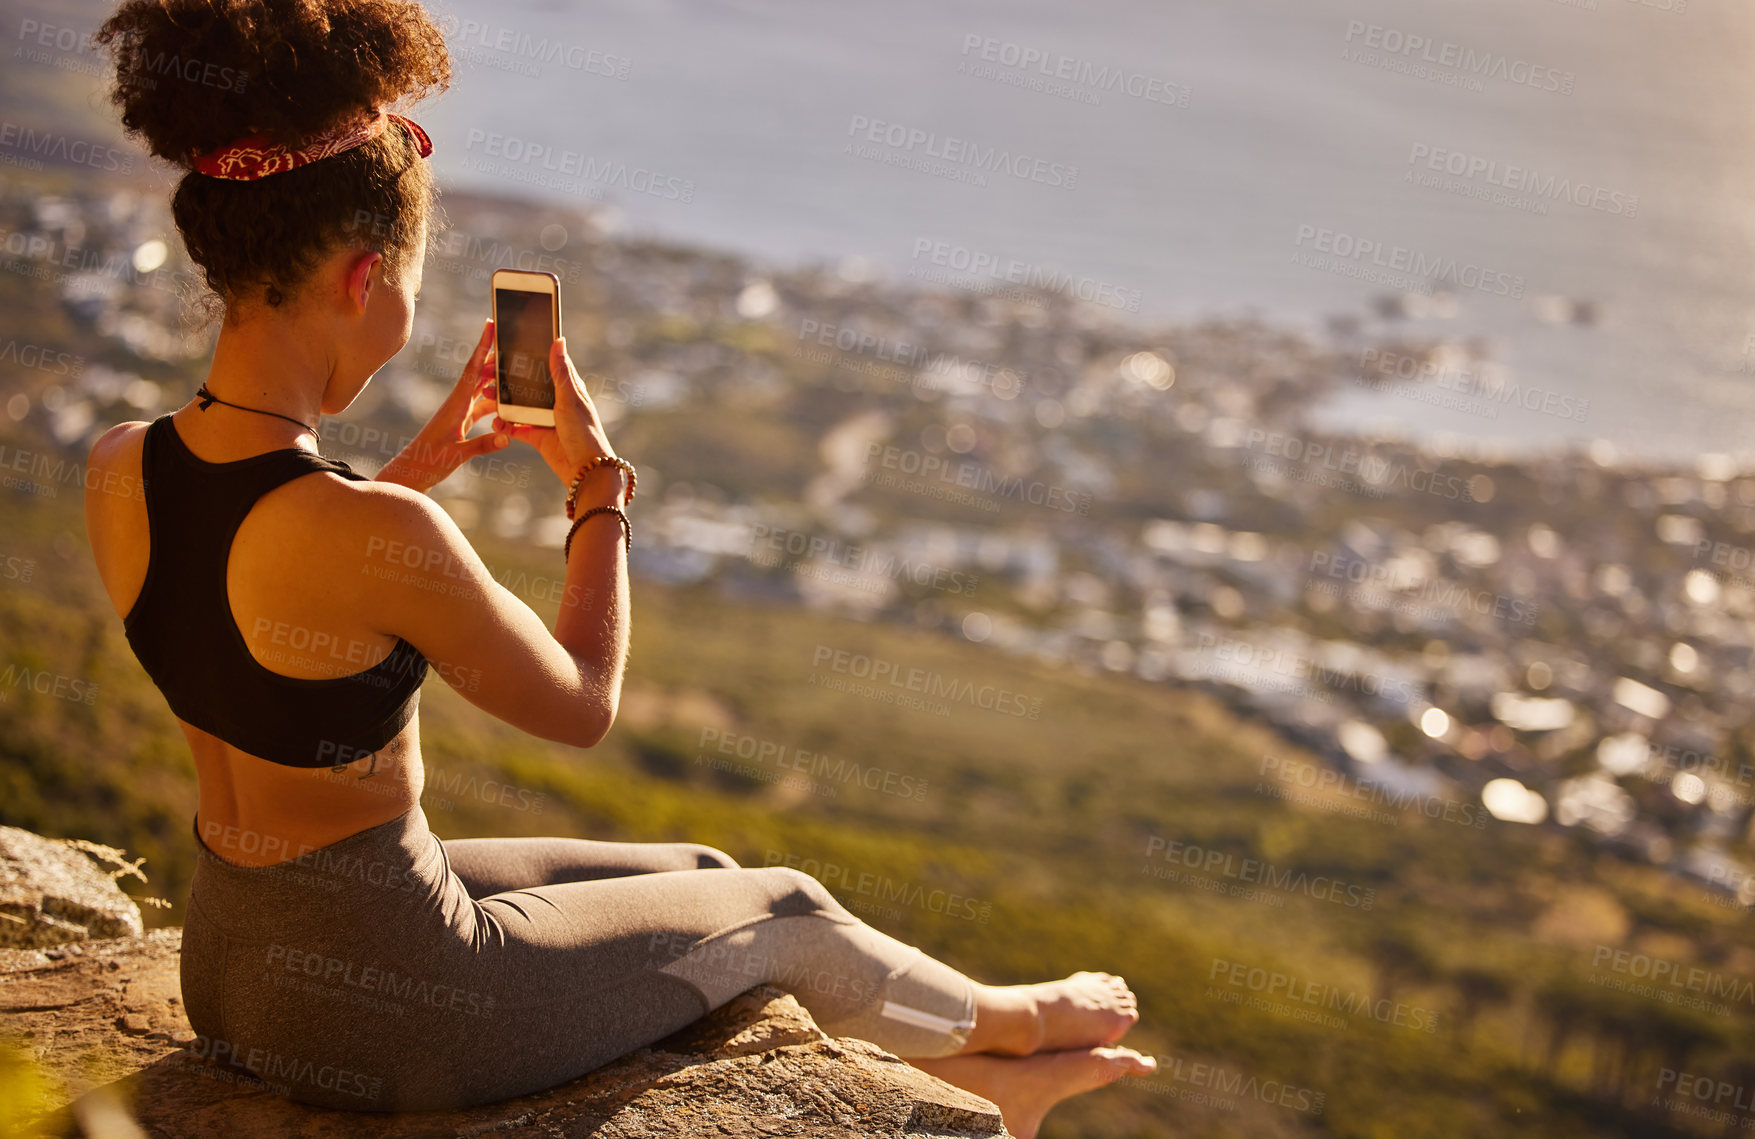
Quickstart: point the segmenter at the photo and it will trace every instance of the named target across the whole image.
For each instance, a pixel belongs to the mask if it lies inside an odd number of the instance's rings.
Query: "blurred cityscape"
[[[413,339],[343,418],[326,427],[324,451],[368,473],[389,459],[457,379],[487,311],[488,275],[502,264],[557,273],[569,347],[617,446],[641,471],[632,569],[645,577],[925,629],[1066,667],[1207,688],[1333,765],[1303,781],[1375,805],[1569,831],[1703,885],[1730,906],[1755,905],[1749,868],[1733,852],[1749,832],[1755,780],[1750,622],[1755,613],[1755,471],[1708,453],[1684,470],[1634,465],[1602,442],[1530,460],[1317,431],[1310,414],[1325,398],[1363,386],[1497,415],[1586,422],[1588,406],[1548,395],[1490,359],[1486,346],[1442,335],[1443,292],[1386,297],[1368,313],[1335,315],[1319,342],[1244,319],[1143,331],[1121,309],[1065,283],[946,268],[924,283],[879,279],[859,260],[783,271],[621,234],[610,212],[447,193],[447,226],[432,236]],[[8,304],[42,316],[7,330],[5,488],[21,497],[76,483],[90,441],[110,423],[165,414],[193,395],[215,332],[184,317],[193,283],[160,193],[43,193],[33,182],[8,180],[0,197]],[[519,448],[459,472],[434,492],[464,530],[558,548],[567,525],[546,469]],[[907,682],[925,702],[983,699],[930,676]],[[1587,310],[1559,314],[1590,336]]]

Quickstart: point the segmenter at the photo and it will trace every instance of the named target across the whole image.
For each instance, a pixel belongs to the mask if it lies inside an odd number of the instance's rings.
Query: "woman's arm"
[[[421,492],[390,482],[357,483],[345,527],[349,549],[329,569],[342,580],[361,581],[359,618],[382,633],[403,636],[426,656],[440,675],[471,702],[507,722],[548,740],[590,747],[607,733],[617,711],[629,640],[629,590],[622,527],[615,515],[595,515],[579,527],[564,565],[555,568],[562,581],[560,611],[552,635],[529,606],[495,580],[453,520]],[[594,406],[560,339],[551,346],[550,365],[555,381],[555,428],[495,422],[496,431],[530,442],[557,476],[556,498],[586,461],[613,454]],[[627,477],[619,467],[594,468],[580,487],[576,511],[626,502]],[[486,359],[486,334],[472,366]]]
[[[478,708],[541,738],[582,747],[594,746],[608,731],[616,715],[629,642],[629,586],[621,525],[613,515],[596,515],[579,529],[564,567],[555,552],[556,574],[563,582],[559,615],[552,635],[535,611],[495,579],[450,516],[424,495],[401,486],[370,484],[369,525],[349,527],[362,617],[381,633],[403,637],[422,652],[442,678]],[[608,467],[602,479],[580,493],[580,507],[621,503],[621,471]]]

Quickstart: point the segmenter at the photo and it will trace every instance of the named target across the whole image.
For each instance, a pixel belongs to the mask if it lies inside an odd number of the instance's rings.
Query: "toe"
[[[1156,1070],[1157,1064],[1155,1058],[1146,1056],[1130,1048],[1118,1047],[1105,1047],[1094,1049],[1095,1053],[1103,1057],[1117,1076],[1129,1073],[1148,1073]]]

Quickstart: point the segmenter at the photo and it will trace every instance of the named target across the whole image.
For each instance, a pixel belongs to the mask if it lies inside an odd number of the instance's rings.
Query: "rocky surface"
[[[118,852],[101,846],[45,838],[20,828],[0,827],[0,947],[39,948],[92,938],[107,939],[140,936],[143,928],[138,906],[116,884],[116,875],[132,869]],[[93,856],[106,859],[122,869],[108,872],[100,868]]]
[[[937,1079],[865,1041],[827,1037],[790,995],[768,985],[754,988],[693,1025],[568,1084],[533,1095],[467,1111],[388,1115],[328,1111],[297,1105],[222,1072],[185,1047],[194,1042],[178,993],[179,930],[169,929],[121,939],[82,942],[41,950],[0,950],[0,1033],[22,1041],[49,1078],[64,1089],[43,1121],[45,1135],[152,1136],[156,1139],[233,1139],[240,1136],[356,1137],[589,1136],[599,1139],[707,1136],[1007,1136],[995,1105]]]

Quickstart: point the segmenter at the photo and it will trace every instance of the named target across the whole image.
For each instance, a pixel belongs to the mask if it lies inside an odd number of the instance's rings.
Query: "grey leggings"
[[[670,1034],[756,984],[770,982],[794,994],[828,1034],[861,1037],[906,1058],[937,1057],[960,1051],[975,1018],[974,981],[851,915],[816,879],[788,867],[742,868],[714,848],[693,844],[640,844],[557,838],[438,840],[418,806],[402,816],[285,863],[254,869],[223,861],[200,840],[183,941],[181,988],[199,1052],[301,1102],[358,1110],[411,1110],[472,1106],[556,1086]]]

